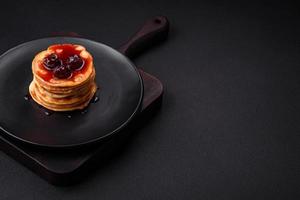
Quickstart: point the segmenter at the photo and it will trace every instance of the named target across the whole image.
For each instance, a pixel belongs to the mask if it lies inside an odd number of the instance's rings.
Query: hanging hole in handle
[[[157,24],[161,24],[162,23],[161,19],[157,18],[153,21]]]

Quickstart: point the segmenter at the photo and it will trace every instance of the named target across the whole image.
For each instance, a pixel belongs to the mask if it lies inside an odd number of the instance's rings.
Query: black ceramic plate
[[[93,143],[113,134],[117,132],[121,129],[139,112],[143,94],[143,87],[142,80],[138,72],[132,63],[124,56],[115,50],[103,44],[89,40],[80,38],[62,37],[55,37],[36,40],[22,44],[14,48],[3,54],[0,58],[0,127],[3,133],[22,141],[36,145],[51,147],[69,147]],[[33,57],[40,51],[45,50],[49,45],[57,43],[71,43],[83,45],[93,55],[96,72],[96,80],[97,84],[100,88],[97,93],[99,101],[90,104],[86,113],[76,112],[65,113],[55,112],[48,116],[45,114],[45,110],[37,105],[33,100],[26,101],[23,96],[28,94],[28,86],[32,79],[31,64]]]

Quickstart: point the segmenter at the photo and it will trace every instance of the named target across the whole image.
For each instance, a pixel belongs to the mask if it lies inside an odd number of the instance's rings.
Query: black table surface
[[[86,0],[81,2],[49,1],[22,2],[10,1],[1,4],[0,11],[1,22],[0,37],[0,53],[23,42],[47,36],[59,32],[75,32],[85,37],[116,47],[123,43],[147,18],[161,14],[169,17],[171,24],[169,39],[164,43],[146,52],[135,60],[138,65],[161,80],[165,87],[164,98],[161,111],[137,133],[117,156],[87,177],[83,182],[72,186],[58,187],[49,184],[0,151],[0,199],[184,199],[300,199],[299,181],[300,171],[299,153],[300,139],[300,47],[299,5],[293,4],[269,2],[234,3],[205,1],[150,1],[144,0],[120,1],[104,1],[94,2]]]

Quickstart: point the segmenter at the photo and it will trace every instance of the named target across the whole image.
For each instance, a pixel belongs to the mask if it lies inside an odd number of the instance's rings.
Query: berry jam
[[[54,77],[58,79],[70,79],[80,73],[84,73],[87,65],[88,65],[88,62],[91,62],[91,58],[87,59],[83,58],[80,56],[81,50],[76,50],[77,46],[70,44],[61,44],[57,45],[53,45],[49,47],[49,50],[56,52],[51,54],[44,58],[42,63],[40,67],[46,68],[47,72],[47,73],[39,75],[46,81],[48,81]]]

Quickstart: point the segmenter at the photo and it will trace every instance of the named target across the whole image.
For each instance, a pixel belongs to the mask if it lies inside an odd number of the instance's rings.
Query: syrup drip
[[[48,116],[52,115],[52,112],[48,110],[44,111],[44,113],[47,117]]]
[[[24,99],[27,101],[31,99],[31,96],[29,94],[25,94],[27,95],[24,95]]]
[[[92,103],[95,103],[99,101],[99,97],[98,96],[94,96],[93,101],[92,99]]]
[[[82,111],[81,110],[81,114],[85,114],[89,111],[86,109]]]

